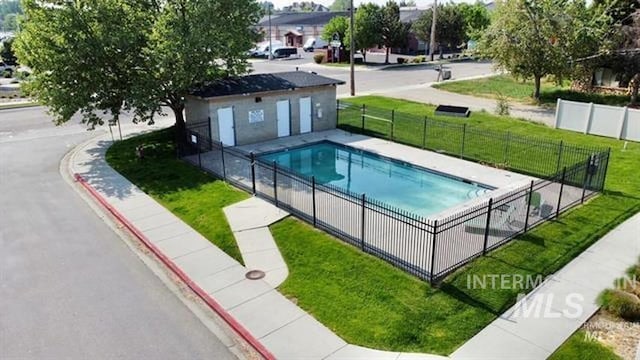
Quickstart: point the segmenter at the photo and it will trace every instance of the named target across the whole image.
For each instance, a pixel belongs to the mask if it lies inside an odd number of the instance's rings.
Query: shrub
[[[12,71],[8,69],[4,70],[1,74],[3,78],[11,78],[12,76]]]
[[[398,57],[397,59],[397,63],[399,64],[403,64],[406,63],[406,59],[402,57]]]
[[[324,61],[325,55],[320,53],[313,55],[314,62],[317,64],[321,64]]]
[[[498,95],[498,97],[496,105],[496,114],[500,115],[507,116],[510,114],[510,105],[508,101],[507,97],[506,97],[502,95]]]
[[[411,63],[421,63],[426,61],[426,57],[423,55],[419,55],[412,59]]]
[[[637,296],[621,290],[615,290],[607,289],[601,293],[598,299],[598,303],[607,311],[628,321],[636,321],[640,320],[640,298]]]
[[[27,71],[17,71],[15,77],[19,80],[23,81],[28,79],[30,75],[31,74]]]

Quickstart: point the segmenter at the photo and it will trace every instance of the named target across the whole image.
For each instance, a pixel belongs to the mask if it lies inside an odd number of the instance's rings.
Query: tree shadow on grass
[[[96,189],[109,197],[124,199],[132,195],[136,192],[135,184],[143,191],[151,195],[169,194],[178,191],[198,188],[203,185],[218,180],[206,173],[176,158],[174,141],[173,128],[170,128],[137,136],[114,143],[110,141],[100,141],[93,147],[85,151],[91,156],[80,164],[88,169],[80,174]],[[143,160],[137,158],[135,148],[143,144],[145,151]],[[122,176],[129,180],[124,182]]]

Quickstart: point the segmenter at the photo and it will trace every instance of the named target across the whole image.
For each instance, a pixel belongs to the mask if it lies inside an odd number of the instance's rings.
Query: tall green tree
[[[15,38],[9,38],[5,40],[0,44],[0,59],[5,63],[9,65],[17,65],[17,58],[13,49],[13,45]]]
[[[345,11],[349,9],[350,5],[350,0],[334,0],[334,2],[330,5],[330,9],[333,11]]]
[[[473,40],[476,41],[480,39],[485,29],[490,25],[491,21],[490,15],[488,9],[483,3],[478,2],[473,4],[465,3],[457,4],[457,7],[463,18],[465,41]]]
[[[382,12],[380,7],[373,3],[362,4],[357,10],[354,19],[354,40],[356,49],[360,50],[366,63],[366,53],[367,49],[375,47],[381,44],[382,40],[381,34],[382,24]],[[345,38],[346,45],[350,44],[350,31],[347,31]]]
[[[336,16],[331,19],[323,28],[322,39],[329,41],[333,40],[334,34],[337,34],[339,39],[344,46],[345,42],[346,35],[349,29],[349,18],[344,16]]]
[[[398,4],[394,1],[390,0],[386,4],[381,10],[382,14],[381,16],[382,20],[381,35],[382,39],[381,43],[385,46],[386,51],[385,58],[385,64],[389,64],[389,55],[391,48],[406,46],[411,25],[400,21],[400,13]]]
[[[2,29],[5,31],[16,31],[18,27],[18,14],[14,13],[10,13],[5,15],[2,23]]]
[[[161,106],[168,106],[175,115],[178,133],[185,127],[183,113],[186,95],[197,87],[224,77],[245,73],[247,69],[246,52],[253,44],[256,35],[251,26],[257,22],[260,11],[258,4],[252,0],[218,1],[196,0],[89,0],[69,2],[34,0],[24,0],[25,21],[14,45],[20,62],[31,67],[35,76],[29,89],[41,103],[48,106],[57,123],[67,122],[75,113],[81,113],[84,122],[92,126],[103,123],[100,113],[110,113],[116,120],[122,111],[133,111],[135,121],[153,121],[153,116],[161,111]]]
[[[437,11],[436,34],[435,38],[438,47],[442,46],[446,46],[454,50],[465,41],[465,27],[463,15],[458,6],[452,3],[444,5],[439,5]],[[429,43],[433,16],[432,9],[427,9],[412,26],[417,38]]]
[[[590,11],[582,0],[498,0],[492,23],[486,31],[480,43],[480,49],[483,54],[493,59],[499,67],[520,78],[533,79],[535,84],[533,94],[534,99],[540,99],[540,87],[542,78],[550,74],[560,79],[571,75],[574,61],[594,52],[605,39],[610,23],[603,13]]]
[[[438,18],[436,21],[436,40],[437,46],[446,46],[452,49],[456,48],[464,42],[465,38],[465,29],[464,20],[458,7],[452,3],[444,5],[438,5]],[[429,42],[431,35],[431,24],[433,20],[433,9],[427,9],[413,24],[413,29],[417,38],[423,41]]]

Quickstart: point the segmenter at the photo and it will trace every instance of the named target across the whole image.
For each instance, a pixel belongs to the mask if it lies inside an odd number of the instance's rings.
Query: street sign
[[[341,46],[343,44],[338,40],[332,40],[330,43],[331,47],[332,47],[336,48]]]

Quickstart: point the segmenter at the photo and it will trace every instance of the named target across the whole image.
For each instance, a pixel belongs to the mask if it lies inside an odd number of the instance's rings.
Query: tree
[[[415,0],[400,0],[399,4],[399,7],[415,7],[416,5],[416,4]]]
[[[610,24],[602,13],[589,11],[582,0],[503,0],[498,2],[492,23],[487,29],[481,40],[480,47],[481,53],[493,59],[498,67],[508,71],[516,77],[528,79],[533,78],[535,85],[533,97],[539,101],[541,79],[550,74],[561,80],[573,72],[573,61],[593,52],[604,39],[605,34]]]
[[[381,9],[378,5],[371,3],[361,5],[357,10],[354,19],[354,32],[355,48],[360,50],[366,63],[366,50],[373,47],[378,46],[381,42],[382,14]],[[350,45],[350,31],[347,31],[345,38],[345,43]]]
[[[637,10],[628,16],[632,21],[626,22],[621,27],[621,46],[613,52],[613,57],[612,62],[614,70],[618,71],[623,74],[624,80],[629,83],[630,102],[633,106],[637,104],[640,87],[640,10]]]
[[[3,25],[3,30],[6,31],[16,31],[17,29],[18,22],[17,21],[17,14],[15,13],[9,13],[4,16]]]
[[[461,14],[463,19],[464,27],[465,42],[471,40],[476,41],[480,39],[484,30],[490,25],[491,21],[489,12],[484,4],[480,3],[471,4],[465,3],[461,3],[457,5],[458,10]]]
[[[14,52],[13,47],[14,39],[12,37],[5,40],[1,43],[0,50],[0,57],[2,61],[9,65],[17,65],[17,59]]]
[[[382,45],[384,45],[386,49],[385,64],[389,64],[389,57],[390,49],[394,47],[405,47],[408,40],[410,25],[400,22],[400,13],[398,4],[391,0],[381,9],[382,28],[381,29]]]
[[[246,55],[257,35],[251,26],[257,22],[260,10],[256,2],[249,0],[222,1],[170,0],[159,2],[152,0],[89,0],[62,3],[56,0],[23,0],[26,20],[15,44],[18,58],[32,69],[35,76],[29,88],[42,104],[48,105],[58,124],[68,121],[75,113],[81,112],[84,122],[92,126],[103,123],[98,113],[109,113],[117,120],[121,112],[131,110],[134,114],[134,121],[153,121],[154,114],[160,113],[162,105],[169,107],[176,116],[176,132],[179,137],[185,126],[183,114],[186,96],[197,87],[225,77],[245,73],[247,68]]]
[[[333,11],[345,11],[349,9],[350,7],[350,0],[334,0],[334,1],[331,6],[330,4],[330,9]]]
[[[444,5],[439,5],[437,10],[436,35],[436,41],[439,46],[446,46],[452,49],[456,48],[464,42],[465,38],[465,28],[463,16],[457,5],[451,3]],[[413,29],[418,39],[429,42],[433,15],[432,9],[427,9],[418,19],[413,25]]]
[[[334,34],[338,34],[338,38],[343,45],[345,44],[345,38],[347,33],[349,29],[349,18],[344,16],[336,16],[331,19],[324,28],[322,35],[322,39],[329,41],[333,40]]]

